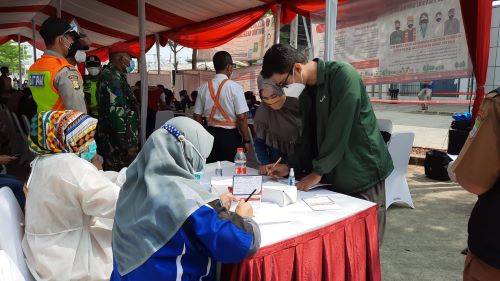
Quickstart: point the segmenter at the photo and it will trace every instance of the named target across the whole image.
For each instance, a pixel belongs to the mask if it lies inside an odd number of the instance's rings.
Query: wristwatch
[[[245,140],[242,142],[246,144],[247,143],[251,143],[251,141],[249,140]]]

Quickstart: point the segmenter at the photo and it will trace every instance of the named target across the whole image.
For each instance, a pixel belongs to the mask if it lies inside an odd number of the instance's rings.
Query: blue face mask
[[[89,142],[84,150],[80,155],[81,158],[85,160],[90,162],[94,157],[97,153],[97,149],[96,142],[94,141],[90,142]]]
[[[129,62],[129,64],[126,69],[127,74],[128,73],[131,73],[135,68],[135,62],[131,59]]]

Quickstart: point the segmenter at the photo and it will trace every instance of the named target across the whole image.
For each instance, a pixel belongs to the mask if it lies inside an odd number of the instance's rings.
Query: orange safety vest
[[[32,94],[33,98],[37,104],[37,111],[39,112],[51,110],[64,110],[65,108],[61,97],[58,90],[54,86],[54,80],[58,72],[65,67],[74,67],[68,63],[66,59],[44,54],[44,55],[32,65],[28,71],[28,84]]]
[[[224,79],[221,83],[216,94],[215,93],[212,80],[209,80],[208,83],[209,91],[212,99],[214,103],[214,105],[212,108],[210,115],[208,119],[208,125],[211,126],[237,126],[237,123],[229,117],[229,116],[223,109],[221,105],[219,100],[222,88],[229,79]],[[217,120],[215,119],[215,115],[218,110],[223,117],[223,121]]]

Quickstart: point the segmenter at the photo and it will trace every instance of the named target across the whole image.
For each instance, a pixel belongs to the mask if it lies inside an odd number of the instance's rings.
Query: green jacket
[[[386,178],[393,171],[393,163],[385,143],[379,131],[375,115],[364,85],[357,71],[350,64],[342,62],[325,62],[318,59],[317,82],[315,87],[306,87],[299,99],[302,121],[301,137],[295,154],[291,158],[291,165],[300,174],[306,174],[312,171],[324,176],[328,182],[333,185],[334,190],[346,194],[352,194],[367,190]],[[316,134],[310,123],[315,121],[311,119],[312,102],[315,102],[316,110],[315,122],[316,128]]]

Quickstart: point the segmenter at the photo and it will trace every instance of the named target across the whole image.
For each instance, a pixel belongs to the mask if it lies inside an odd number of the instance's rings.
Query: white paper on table
[[[315,196],[313,197],[307,198],[303,198],[303,200],[309,207],[315,211],[336,210],[341,209],[341,207],[334,201],[328,196]]]
[[[263,176],[264,185],[266,185],[268,183],[278,183],[289,186],[288,185],[289,181],[288,178],[276,178],[268,176]],[[309,190],[316,188],[321,187],[321,188],[330,189],[333,187],[331,184],[325,183],[319,183],[309,188]],[[295,186],[297,186],[297,184],[301,181],[295,180],[295,181]]]
[[[219,195],[224,194],[229,192],[229,191],[228,187],[232,186],[233,182],[233,178],[234,177],[230,176],[223,177],[212,177],[210,181],[210,184],[212,188],[212,193],[219,194]]]
[[[289,213],[285,208],[280,207],[276,204],[268,202],[262,202],[260,208],[254,210],[254,215],[253,220],[260,226],[273,226],[275,225],[279,227],[286,224],[291,223],[295,221],[294,215]]]
[[[269,181],[263,184],[262,199],[263,202],[270,202],[275,203],[282,207],[295,203],[297,200],[297,188],[294,186],[290,186],[281,182]]]
[[[233,195],[245,199],[254,192],[254,193],[248,201],[252,203],[255,202],[259,202],[260,204],[262,192],[262,176],[239,175],[235,175],[233,178]]]

